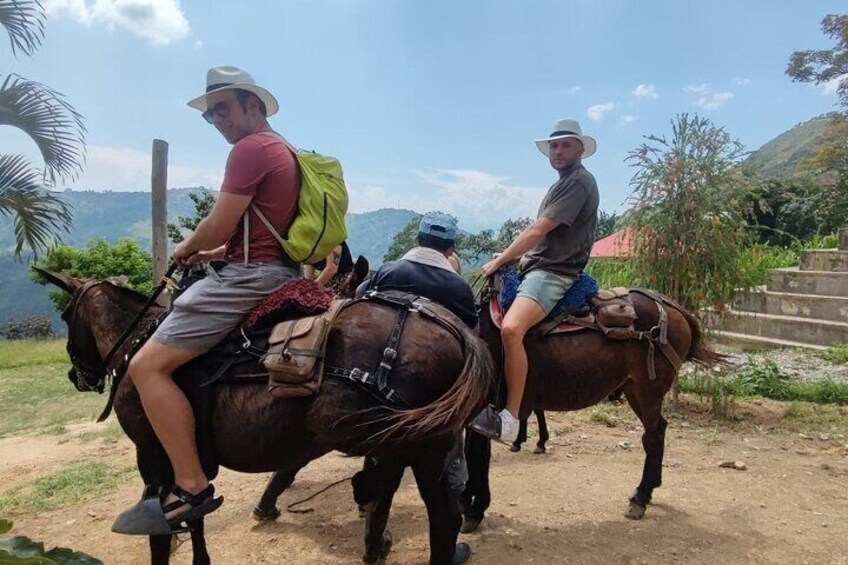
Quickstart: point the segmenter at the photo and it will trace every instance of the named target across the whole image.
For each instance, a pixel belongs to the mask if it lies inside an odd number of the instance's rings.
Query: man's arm
[[[526,227],[506,249],[492,260],[488,262],[482,267],[482,271],[485,277],[490,277],[495,273],[504,265],[519,258],[525,253],[532,249],[552,230],[560,224],[557,220],[546,217],[539,217],[533,223]]]
[[[253,196],[221,192],[218,197],[210,214],[199,223],[195,231],[176,247],[173,255],[174,261],[183,262],[197,252],[214,250],[227,242],[237,227],[238,223],[250,204]]]
[[[325,259],[325,267],[315,281],[321,285],[326,285],[338,271],[342,250],[341,245],[335,247],[329,256]]]

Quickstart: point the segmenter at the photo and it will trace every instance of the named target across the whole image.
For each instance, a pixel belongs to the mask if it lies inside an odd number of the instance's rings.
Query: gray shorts
[[[299,270],[276,263],[255,263],[246,265],[235,263],[227,265],[217,272],[211,269],[206,277],[194,284],[174,301],[172,311],[154,333],[152,339],[163,344],[194,351],[207,351],[224,339],[231,331],[238,327],[245,316],[267,296],[287,282],[300,276]]]
[[[522,296],[530,299],[537,303],[544,311],[546,315],[550,313],[569,288],[576,282],[578,277],[553,273],[539,269],[534,269],[525,275],[522,279],[519,286],[517,296]]]

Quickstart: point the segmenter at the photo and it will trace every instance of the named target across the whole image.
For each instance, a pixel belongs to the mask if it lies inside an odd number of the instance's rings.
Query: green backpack
[[[287,146],[294,152],[300,169],[301,181],[298,203],[298,211],[285,237],[281,237],[262,213],[251,203],[252,208],[267,227],[280,243],[289,258],[299,263],[314,264],[326,258],[336,246],[340,245],[347,237],[345,217],[348,207],[348,194],[344,183],[342,167],[337,159],[309,151],[297,151],[286,141]]]

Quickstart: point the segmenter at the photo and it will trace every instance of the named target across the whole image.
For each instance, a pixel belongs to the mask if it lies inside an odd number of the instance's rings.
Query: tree
[[[631,181],[633,208],[628,217],[633,229],[633,270],[639,283],[669,295],[688,309],[697,310],[709,305],[726,303],[739,279],[738,258],[747,238],[743,210],[743,187],[735,166],[743,154],[743,147],[722,128],[716,127],[708,119],[682,114],[672,121],[673,139],[653,135],[646,138],[646,142],[629,153],[627,159],[638,170]]]
[[[81,171],[85,153],[85,129],[82,116],[65,100],[63,95],[47,86],[14,74],[7,74],[0,83],[0,124],[16,127],[31,137],[41,153],[44,163],[43,171],[31,163],[24,156],[15,154],[0,154],[0,214],[14,216],[15,256],[19,258],[24,246],[36,255],[50,246],[59,232],[68,231],[73,220],[70,206],[49,191],[60,181],[74,179]],[[45,11],[39,0],[0,0],[0,23],[9,34],[13,53],[32,56],[44,38]]]
[[[615,213],[608,213],[604,211],[600,211],[599,214],[595,239],[599,240],[610,235],[616,231],[617,224],[621,218]]]
[[[824,17],[821,23],[822,30],[825,35],[835,40],[836,44],[833,48],[824,50],[808,50],[794,52],[790,57],[786,72],[794,81],[803,82],[813,82],[818,85],[834,80],[839,80],[837,91],[841,104],[848,110],[848,15],[839,15],[829,14]]]
[[[399,259],[414,246],[414,241],[417,234],[418,227],[422,216],[420,214],[413,217],[393,238],[388,249],[383,257],[383,262],[393,261]]]
[[[216,200],[215,194],[207,190],[201,190],[203,191],[190,193],[189,196],[193,202],[195,207],[195,217],[178,216],[178,224],[168,223],[167,228],[169,237],[174,244],[180,243],[184,239],[183,230],[194,232],[201,220],[208,216],[211,212]]]
[[[150,253],[142,249],[136,239],[124,238],[113,244],[102,238],[91,242],[84,248],[62,245],[48,251],[45,257],[35,263],[37,267],[66,274],[74,277],[103,279],[123,275],[127,277],[127,286],[146,294],[151,294],[153,285],[152,280],[153,276],[152,257]],[[62,311],[68,304],[70,297],[66,292],[57,289],[50,291],[49,296],[57,311]],[[40,284],[45,282],[38,273],[33,272],[32,278]]]

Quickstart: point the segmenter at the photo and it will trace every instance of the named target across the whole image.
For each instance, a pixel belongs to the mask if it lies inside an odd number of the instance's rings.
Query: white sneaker
[[[508,410],[504,409],[499,413],[500,423],[500,440],[507,444],[511,444],[515,442],[518,435],[520,424],[519,420],[513,417]]]

